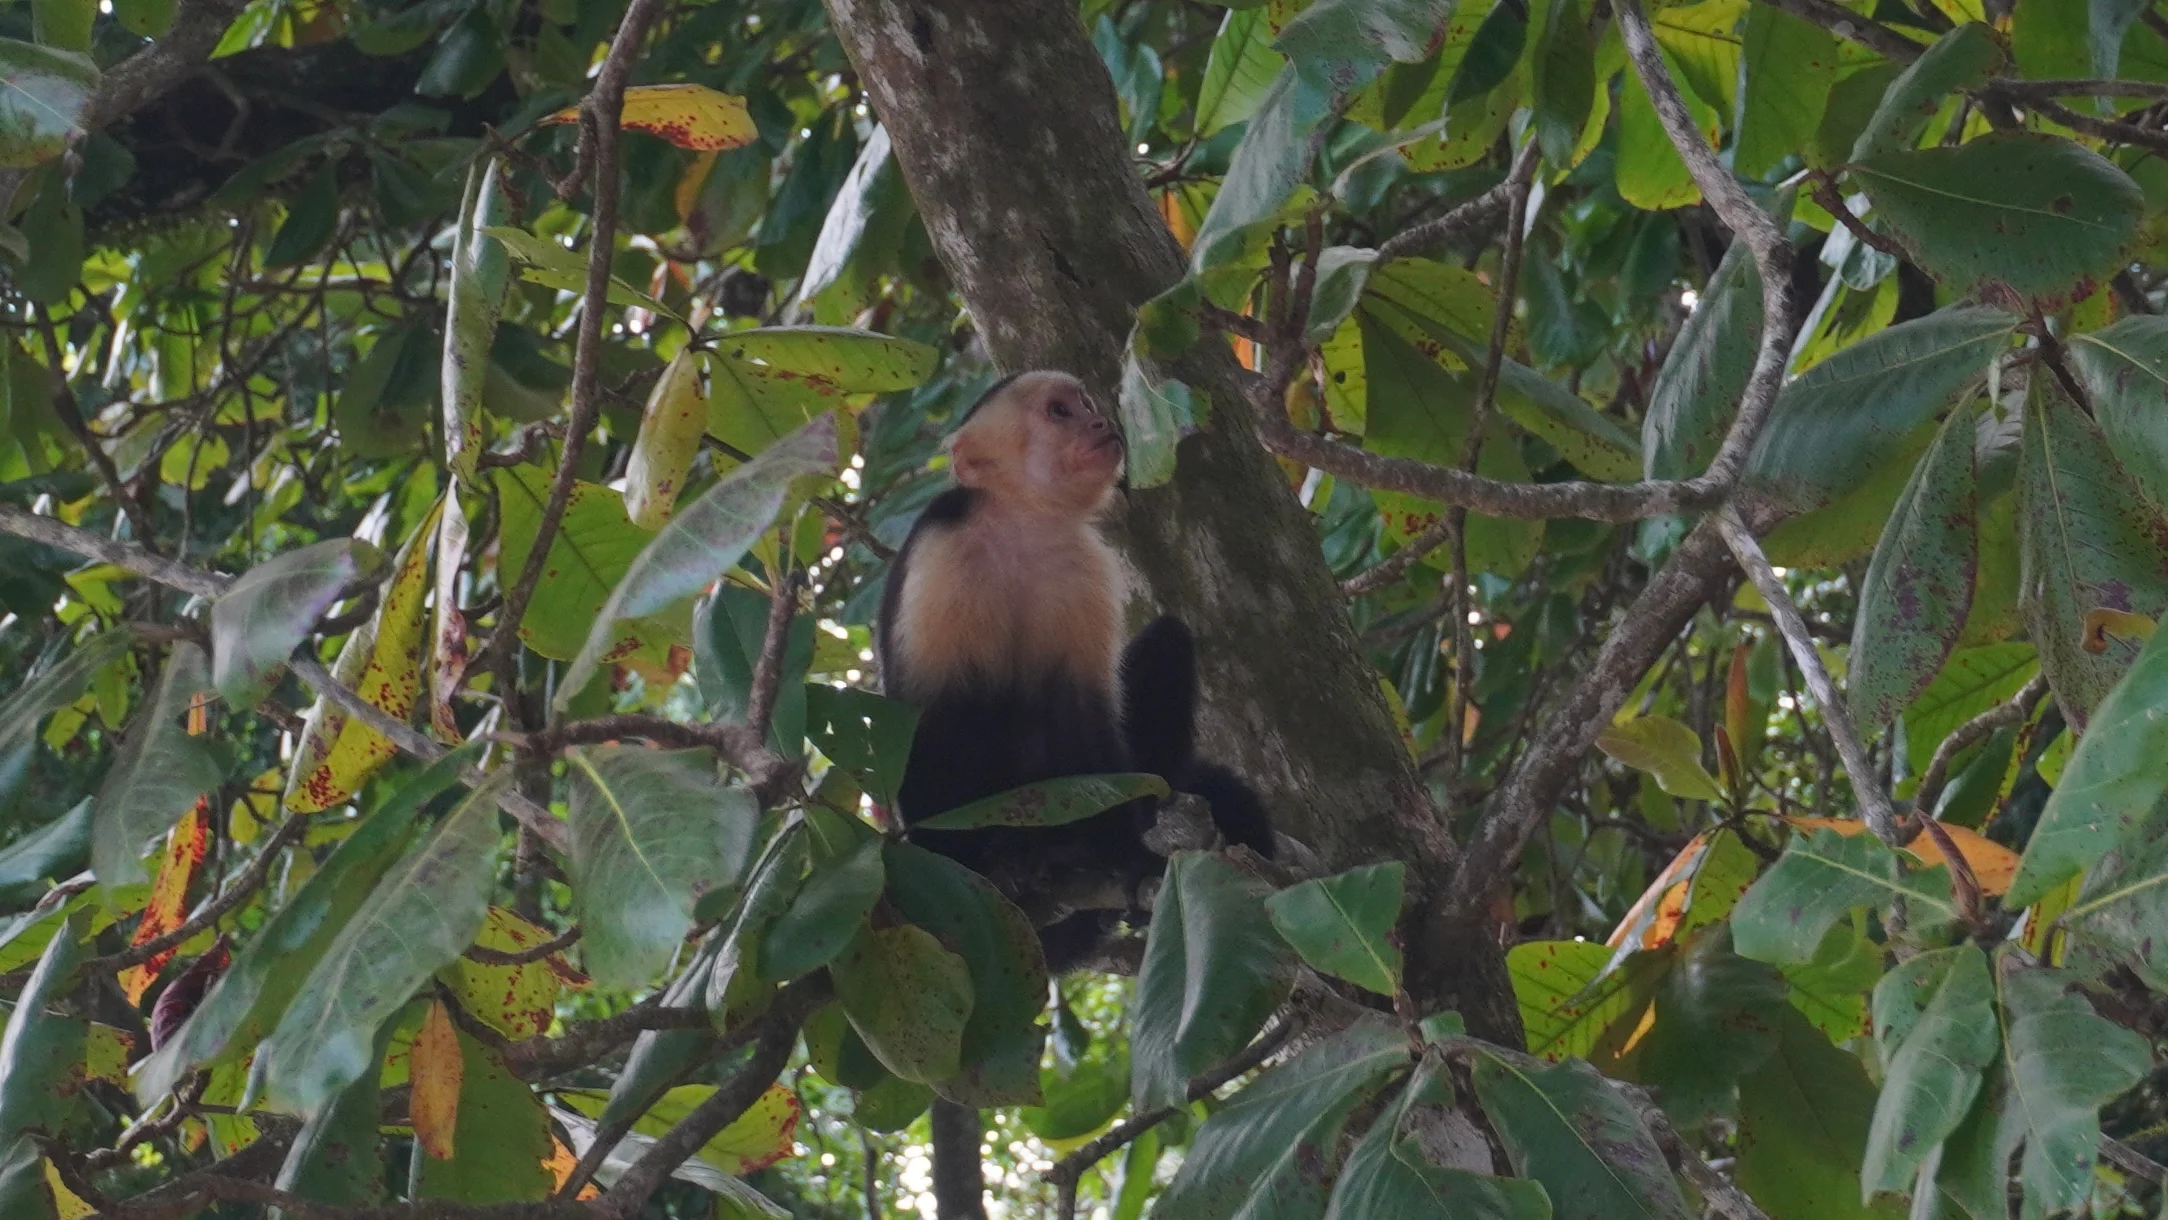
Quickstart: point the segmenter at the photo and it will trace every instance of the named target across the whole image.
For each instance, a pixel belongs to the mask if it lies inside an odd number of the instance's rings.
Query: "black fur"
[[[1182,620],[1168,614],[1149,623],[1128,645],[1122,659],[1123,725],[1135,766],[1165,779],[1173,790],[1202,797],[1210,809],[1216,828],[1229,843],[1248,846],[1269,859],[1275,852],[1269,817],[1258,794],[1231,769],[1195,757],[1195,715],[1197,684],[1194,637]]]

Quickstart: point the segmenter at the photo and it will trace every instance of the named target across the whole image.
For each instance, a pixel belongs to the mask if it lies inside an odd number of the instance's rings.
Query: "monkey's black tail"
[[[1199,796],[1208,804],[1215,827],[1229,844],[1247,846],[1268,859],[1275,855],[1274,839],[1269,816],[1259,795],[1232,770],[1214,763],[1194,762],[1180,781],[1169,784],[1178,790]]]

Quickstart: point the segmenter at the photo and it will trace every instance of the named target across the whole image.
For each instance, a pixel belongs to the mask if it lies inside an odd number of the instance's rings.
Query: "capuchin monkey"
[[[1118,428],[1069,374],[1040,370],[999,381],[968,412],[947,446],[956,486],[934,499],[916,523],[889,573],[876,633],[885,694],[920,708],[921,716],[896,803],[905,828],[965,804],[1033,782],[1074,775],[1145,770],[1205,799],[1224,838],[1271,856],[1274,839],[1261,800],[1233,772],[1194,757],[1196,668],[1193,638],[1181,620],[1163,616],[1122,647],[1123,568],[1098,526],[1114,502],[1125,450]],[[1144,844],[1157,803],[1141,799],[1066,826],[913,833],[911,840],[1008,883],[1090,872],[1134,885],[1165,866]],[[1061,970],[1098,941],[1105,919],[1071,919],[1044,930],[1050,966]]]

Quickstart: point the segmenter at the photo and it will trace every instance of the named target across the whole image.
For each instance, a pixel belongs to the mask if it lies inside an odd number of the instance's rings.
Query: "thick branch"
[[[0,504],[0,531],[134,572],[179,591],[212,598],[223,592],[233,578],[165,558],[136,545],[112,540],[57,520]]]

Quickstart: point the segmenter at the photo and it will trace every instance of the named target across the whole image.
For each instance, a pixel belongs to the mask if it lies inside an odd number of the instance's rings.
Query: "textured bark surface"
[[[1118,123],[1112,83],[1069,6],[1049,0],[829,0],[835,25],[885,125],[930,234],[993,357],[1005,371],[1054,366],[1080,374],[1104,403],[1114,402],[1122,349],[1137,305],[1181,279],[1185,258],[1143,189]],[[1212,429],[1183,442],[1176,482],[1134,495],[1126,521],[1127,551],[1159,607],[1182,615],[1197,630],[1205,689],[1203,733],[1209,752],[1248,774],[1264,793],[1278,823],[1336,867],[1388,855],[1443,863],[1452,847],[1430,811],[1355,639],[1304,512],[1251,434],[1230,357],[1202,355],[1182,373],[1216,405]]]

